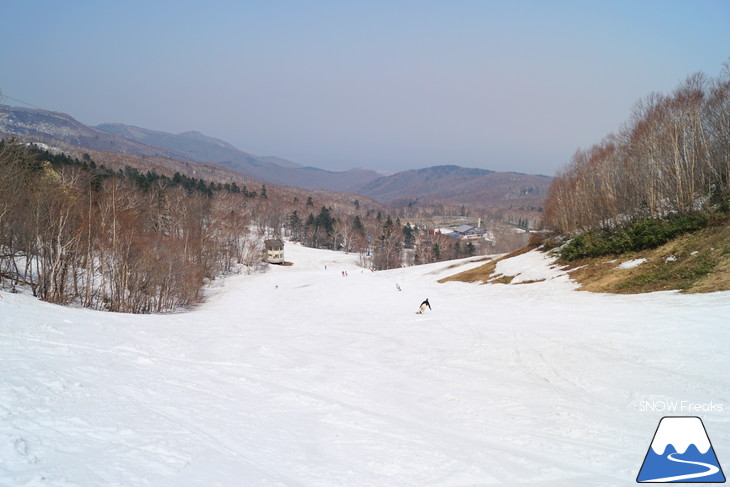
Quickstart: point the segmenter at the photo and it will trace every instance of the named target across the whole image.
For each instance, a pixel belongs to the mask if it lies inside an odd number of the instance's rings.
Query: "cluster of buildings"
[[[490,232],[482,228],[466,224],[457,226],[441,227],[428,232],[434,234],[439,234],[461,239],[464,240],[479,240],[494,241],[494,235]]]
[[[448,227],[438,228],[433,231],[434,235],[436,233],[466,240],[479,240],[484,239],[489,240],[493,239],[490,232],[484,229],[465,224],[454,227]]]

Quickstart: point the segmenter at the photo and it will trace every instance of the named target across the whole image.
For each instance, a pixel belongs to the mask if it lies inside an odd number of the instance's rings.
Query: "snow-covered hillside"
[[[286,253],[292,267],[273,267],[265,274],[236,276],[217,283],[207,303],[194,311],[167,315],[135,316],[57,307],[22,294],[5,294],[0,301],[0,486],[487,486],[491,485],[622,486],[633,484],[660,418],[665,415],[701,415],[721,464],[730,464],[730,326],[730,292],[691,296],[668,293],[627,296],[582,293],[541,255],[531,252],[502,265],[500,272],[524,274],[513,282],[549,278],[543,282],[510,285],[438,284],[436,280],[479,263],[453,262],[375,273],[357,268],[355,256],[287,245]],[[414,311],[428,297],[433,309],[420,316]],[[659,410],[675,403],[676,412]]]

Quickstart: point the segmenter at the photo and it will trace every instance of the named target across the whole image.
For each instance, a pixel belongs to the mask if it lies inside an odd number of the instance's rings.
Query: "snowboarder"
[[[396,283],[396,288],[399,292],[400,291],[402,290],[400,286],[398,286],[400,285]]]
[[[429,302],[428,299],[425,299],[421,304],[417,312],[417,314],[422,314],[425,310],[427,306],[430,311],[431,309],[431,307]]]

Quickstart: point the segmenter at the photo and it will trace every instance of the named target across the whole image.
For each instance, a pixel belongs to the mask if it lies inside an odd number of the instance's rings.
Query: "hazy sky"
[[[174,133],[193,130],[226,140],[247,153],[281,156],[305,165],[334,169],[361,167],[394,171],[443,164],[547,174],[566,164],[576,149],[598,142],[628,119],[633,103],[653,91],[669,93],[686,77],[699,70],[715,78],[730,55],[730,0],[645,1],[377,1],[153,1],[8,0],[0,6],[0,89],[5,95],[45,109],[64,112],[87,124],[118,122]],[[4,103],[23,106],[16,99]]]

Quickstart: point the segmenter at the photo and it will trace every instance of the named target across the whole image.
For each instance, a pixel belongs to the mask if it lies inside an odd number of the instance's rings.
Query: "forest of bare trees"
[[[160,312],[200,301],[203,281],[233,268],[235,264],[258,265],[261,260],[260,239],[250,233],[251,204],[238,192],[221,190],[212,195],[212,187],[175,175],[178,180],[149,173],[145,176],[133,170],[115,172],[96,167],[93,161],[73,160],[5,141],[0,146],[0,269],[0,283],[5,287],[25,286],[43,300],[58,303],[76,303],[82,306],[124,312]]]
[[[87,153],[80,159],[12,140],[0,142],[0,287],[7,289],[24,287],[43,300],[113,311],[140,313],[169,311],[201,301],[204,282],[236,269],[260,270],[263,266],[263,240],[270,236],[284,236],[308,246],[359,253],[362,266],[386,269],[408,264],[424,263],[469,255],[474,249],[461,249],[455,240],[411,227],[382,212],[383,208],[340,194],[315,194],[305,197],[303,190],[275,187],[270,191],[263,185],[255,191],[230,181],[224,184],[196,179],[177,173],[172,176],[136,169],[128,165],[113,169],[97,164]]]
[[[0,289],[24,288],[45,301],[107,310],[137,313],[162,312],[199,303],[205,283],[225,273],[264,269],[263,241],[269,237],[283,237],[306,246],[357,253],[362,267],[386,269],[471,256],[488,250],[482,243],[468,243],[433,232],[435,223],[427,223],[436,215],[482,215],[482,209],[439,205],[389,209],[373,201],[344,193],[310,192],[303,189],[264,185],[249,178],[239,182],[228,174],[205,171],[210,180],[192,178],[158,161],[100,152],[85,153],[77,149],[73,156],[55,149],[50,151],[28,142],[13,139],[0,141]],[[183,168],[188,175],[199,171]],[[408,221],[418,220],[420,227]]]
[[[690,76],[669,95],[652,94],[636,103],[630,119],[618,133],[610,135],[589,149],[577,151],[568,165],[554,177],[545,205],[544,225],[564,235],[590,229],[615,227],[641,219],[663,217],[671,213],[684,213],[701,210],[726,202],[730,193],[730,63],[726,65],[718,79],[711,79],[701,73]]]

